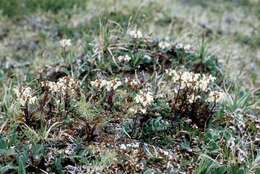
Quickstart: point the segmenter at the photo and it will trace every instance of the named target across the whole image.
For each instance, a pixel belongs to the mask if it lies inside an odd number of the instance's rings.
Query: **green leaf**
[[[1,135],[0,137],[0,149],[7,149],[8,147],[7,143],[5,142],[3,137]]]
[[[20,157],[19,159],[19,163],[18,174],[26,174],[26,170],[22,159]]]

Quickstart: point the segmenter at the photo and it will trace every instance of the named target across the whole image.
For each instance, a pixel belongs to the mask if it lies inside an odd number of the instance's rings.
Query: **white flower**
[[[147,111],[147,108],[141,108],[140,110],[144,115]]]
[[[135,142],[137,143],[124,144],[120,144],[119,147],[120,149],[125,150],[128,148],[128,149],[131,148],[139,148],[140,144],[141,143]]]
[[[216,77],[214,77],[211,75],[209,75],[208,78],[210,82],[214,82],[216,79]]]
[[[123,150],[127,150],[127,146],[125,144],[121,144],[120,143],[119,148]]]
[[[98,89],[104,88],[108,91],[111,91],[112,89],[115,90],[120,86],[122,86],[122,82],[117,79],[109,80],[111,81],[105,80],[100,80],[96,79],[98,80],[92,81],[90,82],[92,86],[93,86]]]
[[[128,85],[132,88],[136,88],[141,85],[141,82],[137,79],[133,79],[126,77],[124,83]]]
[[[111,91],[112,89],[115,90],[120,86],[122,85],[122,82],[117,80],[118,79],[113,79],[115,80],[107,81],[105,87],[107,91]]]
[[[48,81],[41,82],[41,86],[48,89],[52,95],[53,93],[54,97],[56,95],[60,95],[64,97],[65,95],[74,96],[78,93],[79,86],[79,82],[74,79],[67,76],[66,76],[59,79],[58,82],[54,82]]]
[[[209,102],[213,102],[220,103],[224,101],[226,94],[224,92],[218,91],[211,91],[209,94],[207,101]]]
[[[43,81],[42,83],[41,81],[41,87],[44,87],[42,88],[47,87],[50,89],[53,89],[56,83],[54,82],[47,81]]]
[[[139,148],[140,144],[139,142],[134,142],[136,143],[127,144],[128,147],[137,148]]]
[[[31,88],[29,87],[18,87],[14,89],[14,93],[15,93],[18,100],[21,105],[24,106],[27,104],[25,103],[31,104],[35,104],[37,100],[37,97],[32,94],[33,93]]]
[[[62,48],[66,48],[71,46],[72,44],[70,39],[63,39],[59,41],[59,43]]]
[[[147,92],[141,91],[140,92],[134,99],[136,103],[140,103],[143,107],[146,107],[152,103],[154,99],[152,93],[148,91]]]
[[[158,46],[160,47],[158,48],[165,49],[170,49],[172,45],[171,44],[170,42],[162,41],[160,42],[159,42]]]
[[[91,86],[96,87],[94,88],[100,89],[107,86],[108,82],[107,80],[101,80],[97,79],[95,80],[90,82]]]
[[[209,85],[208,81],[204,80],[201,80],[198,85],[201,90],[206,92],[207,90],[208,92],[208,83]]]
[[[188,53],[192,53],[193,51],[193,49],[191,45],[188,44],[184,46],[184,51]]]
[[[175,48],[178,49],[183,49],[183,47],[184,47],[182,43],[177,43],[179,44],[176,44]]]
[[[124,55],[126,56],[119,56],[118,58],[119,62],[129,62],[131,59],[132,58],[128,55]]]
[[[203,91],[207,92],[209,90],[208,87],[210,83],[215,81],[216,78],[210,75],[211,76],[207,76],[203,74],[202,77],[199,82],[199,88]]]
[[[183,81],[185,83],[187,87],[191,87],[193,79],[193,73],[191,72],[183,72],[181,76],[182,83]]]
[[[180,75],[181,74],[177,73],[177,71],[170,69],[171,70],[167,69],[166,71],[166,75],[170,76],[172,78],[173,82],[175,82],[179,81],[180,77]]]
[[[170,76],[173,83],[177,83],[175,84],[181,89],[188,88],[192,88],[196,90],[200,90],[206,92],[210,90],[210,84],[215,81],[216,78],[212,76],[211,75],[207,76],[204,74],[201,75],[201,74],[185,71],[180,71],[178,72],[174,70],[170,69],[166,70],[166,75]]]
[[[182,49],[187,53],[193,53],[194,51],[194,49],[190,44],[184,45],[181,43],[177,43],[179,44],[176,44],[175,48],[178,49]]]
[[[35,104],[37,101],[37,97],[35,96],[31,97],[29,100],[29,104]]]
[[[102,88],[107,86],[109,82],[108,81],[103,79],[103,80],[100,81],[100,87],[98,88]]]
[[[196,73],[193,75],[193,81],[198,81],[200,77],[200,74]]]
[[[96,87],[94,88],[99,88],[99,87],[101,83],[101,81],[97,79],[95,80],[90,82],[91,86]]]
[[[190,102],[188,103],[193,103],[195,99],[195,95],[193,94],[191,96],[190,94],[188,101]]]
[[[129,36],[135,39],[139,39],[143,37],[143,35],[141,31],[139,30],[138,30],[132,29],[134,30],[128,30],[128,32],[127,32]]]
[[[139,111],[135,108],[133,107],[131,108],[129,108],[128,111],[130,114],[135,114]]]

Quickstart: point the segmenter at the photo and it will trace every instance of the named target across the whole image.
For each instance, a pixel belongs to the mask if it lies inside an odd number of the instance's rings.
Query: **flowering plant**
[[[216,90],[214,84],[216,78],[210,75],[200,74],[187,71],[179,71],[168,69],[165,74],[166,74],[165,79],[161,81],[161,86],[159,89],[159,95],[164,97],[169,101],[173,111],[176,115],[187,116],[191,118],[196,124],[200,126],[204,126],[209,117],[213,114],[215,109],[218,104],[222,102],[225,98],[225,93],[221,90]]]
[[[41,82],[41,85],[44,91],[44,101],[45,105],[50,101],[54,101],[58,106],[63,103],[66,111],[68,110],[70,101],[72,99],[79,98],[80,94],[79,86],[79,82],[72,78],[67,76],[64,77],[60,78],[59,78],[57,82],[47,81],[45,81]]]

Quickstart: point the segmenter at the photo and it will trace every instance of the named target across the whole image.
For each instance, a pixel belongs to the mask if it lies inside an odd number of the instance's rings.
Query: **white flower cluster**
[[[134,79],[126,78],[125,81],[126,85],[127,84],[132,88],[136,88],[141,85],[140,81],[136,79]]]
[[[72,44],[70,39],[63,39],[59,41],[59,43],[62,48],[66,48],[71,46]]]
[[[143,37],[143,35],[141,31],[140,30],[132,29],[133,30],[128,30],[127,32],[129,36],[135,39],[139,39]]]
[[[149,90],[141,90],[139,93],[134,99],[137,104],[141,104],[142,105],[142,109],[140,110],[142,113],[146,113],[147,109],[147,108],[154,100],[154,98],[152,94]]]
[[[175,45],[175,48],[178,49],[182,49],[187,53],[193,53],[194,52],[194,48],[190,45],[189,44],[185,45],[181,43],[179,43]]]
[[[131,59],[132,58],[128,55],[123,55],[125,56],[120,56],[117,58],[119,62],[129,62]]]
[[[139,142],[135,142],[135,143],[124,144],[120,144],[119,147],[121,150],[126,150],[130,148],[139,148],[140,147],[140,143]]]
[[[31,88],[29,87],[18,87],[14,89],[14,91],[19,102],[22,106],[25,106],[27,104],[32,104],[36,103],[37,99],[37,97],[32,95],[34,94],[33,93]]]
[[[164,49],[162,50],[167,49],[171,49],[172,45],[170,42],[164,41],[160,41],[158,45],[160,49]]]
[[[202,92],[209,92],[207,102],[212,102],[219,103],[223,102],[223,101],[225,97],[226,96],[224,92],[220,91],[211,91],[211,84],[217,79],[211,75],[207,76],[208,75],[184,71],[177,71],[170,69],[171,70],[166,70],[166,75],[168,75],[171,79],[171,81],[177,85],[177,90],[173,92],[177,93],[180,89],[181,90],[188,88],[193,90],[191,91],[197,92],[201,91]],[[192,93],[188,96],[190,104],[191,103],[196,100],[201,98],[202,97],[193,93]]]
[[[211,91],[209,94],[207,101],[210,102],[220,103],[223,102],[226,96],[227,95],[223,92],[219,91]]]
[[[152,103],[154,99],[153,100],[153,96],[152,93],[148,91],[149,92],[144,92],[142,89],[139,94],[135,97],[135,102],[138,103],[142,104],[142,106],[146,107]]]
[[[115,90],[120,86],[122,85],[122,82],[121,81],[117,79],[109,80],[103,80],[95,79],[97,80],[93,81],[90,82],[91,86],[96,87],[94,88],[100,89],[104,88],[108,91]]]
[[[171,70],[166,70],[166,75],[170,76],[172,81],[175,83],[177,83],[181,86],[178,87],[181,89],[187,88],[185,87],[191,88],[191,87],[195,89],[196,90],[200,90],[205,92],[209,91],[210,88],[209,87],[210,83],[214,82],[216,78],[212,76],[211,75],[207,76],[204,74],[200,74],[191,72],[183,71],[177,71],[170,69]]]
[[[48,89],[51,93],[51,94],[56,95],[60,95],[64,97],[64,96],[69,95],[69,97],[77,96],[79,87],[79,82],[72,78],[67,76],[66,76],[62,78],[60,78],[57,82],[47,81],[41,82],[41,86]]]

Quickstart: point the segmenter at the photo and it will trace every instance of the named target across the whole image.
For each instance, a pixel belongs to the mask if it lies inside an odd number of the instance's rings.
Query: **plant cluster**
[[[259,125],[249,103],[249,96],[238,98],[231,97],[232,88],[226,91],[220,66],[215,58],[207,55],[203,49],[196,49],[191,46],[166,40],[154,40],[137,29],[133,28],[126,31],[122,37],[111,36],[107,29],[102,29],[99,40],[87,46],[86,55],[75,56],[72,40],[63,38],[59,43],[62,53],[63,60],[41,71],[40,78],[28,85],[16,87],[10,94],[10,102],[1,102],[1,110],[13,116],[5,115],[1,121],[0,132],[4,132],[0,137],[0,157],[1,171],[8,172],[17,171],[71,173],[118,173],[126,171],[130,173],[172,173],[191,172],[205,173],[204,167],[228,172],[241,166],[250,171],[254,171],[259,161],[257,132]],[[10,110],[4,109],[4,105],[12,106]]]
[[[166,81],[162,80],[161,83],[161,89],[159,89],[159,92],[166,97],[176,115],[183,116],[188,116],[200,126],[203,126],[210,116],[211,117],[219,103],[223,101],[225,97],[225,92],[221,91],[221,89],[216,89],[216,85],[214,82],[216,78],[209,75],[201,74],[185,71],[176,71],[171,69],[166,71],[166,78],[169,78]]]

